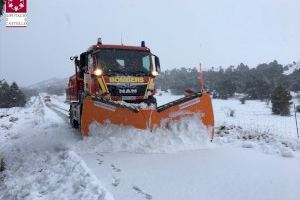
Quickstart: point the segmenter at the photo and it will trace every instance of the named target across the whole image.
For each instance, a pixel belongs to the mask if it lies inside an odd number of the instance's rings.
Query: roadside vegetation
[[[21,91],[18,86],[14,81],[10,86],[5,80],[1,80],[3,81],[0,81],[0,108],[22,107],[24,107],[26,103],[26,98],[22,91]]]
[[[288,69],[290,65],[284,66],[280,64],[275,60],[273,62],[260,64],[254,68],[252,68],[242,63],[237,66],[230,66],[225,69],[222,66],[217,68],[213,67],[207,71],[204,71],[205,83],[206,89],[213,93],[214,98],[226,99],[232,97],[237,93],[246,95],[245,99],[270,100],[272,93],[276,87],[280,85],[289,91],[300,92],[300,69],[296,69],[293,73],[288,74],[284,74],[284,71]],[[196,68],[184,68],[168,70],[161,73],[156,82],[158,88],[165,90],[170,90],[174,94],[184,94],[186,88],[190,88],[200,91],[198,76],[199,78],[199,73]],[[291,65],[295,65],[300,64],[295,62]]]

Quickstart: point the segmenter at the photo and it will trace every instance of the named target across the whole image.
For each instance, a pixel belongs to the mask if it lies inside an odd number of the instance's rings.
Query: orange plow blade
[[[121,104],[115,102],[97,98],[87,97],[83,103],[81,123],[81,131],[84,137],[89,135],[89,127],[94,121],[102,124],[108,121],[112,124],[126,126],[131,126],[140,129],[145,129],[152,130],[166,125],[170,122],[178,121],[183,118],[195,116],[199,116],[199,123],[203,123],[207,127],[211,127],[211,139],[213,139],[214,129],[214,117],[211,99],[208,93],[194,93],[196,94],[189,95],[156,108],[138,108]]]

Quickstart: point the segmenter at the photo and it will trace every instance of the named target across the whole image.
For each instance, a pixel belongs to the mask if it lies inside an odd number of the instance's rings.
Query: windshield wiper
[[[134,75],[143,76],[148,75],[148,73],[144,71],[134,71]]]
[[[118,75],[133,76],[145,76],[149,75],[149,72],[141,71],[105,71],[104,74],[109,76],[114,75],[114,76]]]

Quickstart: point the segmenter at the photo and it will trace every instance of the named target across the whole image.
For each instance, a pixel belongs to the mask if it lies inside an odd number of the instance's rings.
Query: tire
[[[75,118],[74,120],[73,111],[73,107],[71,103],[70,107],[69,112],[70,123],[71,127],[75,128],[79,128],[79,124],[77,120]]]

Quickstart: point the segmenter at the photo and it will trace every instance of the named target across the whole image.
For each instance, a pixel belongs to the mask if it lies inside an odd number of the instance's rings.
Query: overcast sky
[[[96,42],[98,36],[102,37],[104,43],[120,44],[122,34],[124,44],[139,45],[141,40],[145,40],[147,46],[151,48],[152,52],[159,56],[163,69],[169,69],[177,67],[194,67],[201,61],[205,68],[234,65],[243,62],[253,67],[260,63],[269,62],[275,59],[284,65],[300,59],[300,0],[188,0],[182,1],[172,0],[108,0],[28,0],[28,28],[5,28],[5,16],[2,16],[0,24],[0,79],[4,78],[9,81],[15,81],[24,86],[53,77],[68,77],[73,71],[73,64],[69,60],[69,56],[81,53]]]

